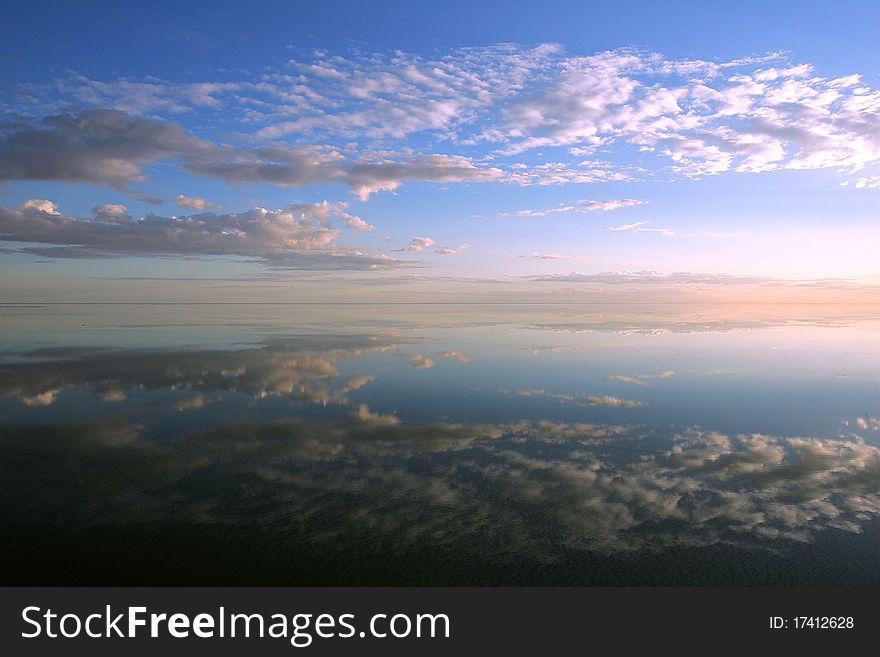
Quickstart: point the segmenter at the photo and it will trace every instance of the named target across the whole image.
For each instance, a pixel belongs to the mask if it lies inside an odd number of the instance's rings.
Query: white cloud
[[[469,243],[461,243],[455,247],[442,246],[433,250],[434,253],[440,255],[454,255],[458,254],[467,249],[471,247]]]
[[[671,228],[651,228],[643,227],[649,222],[645,221],[639,221],[632,223],[615,226],[611,226],[605,227],[605,230],[618,232],[625,231],[648,233],[656,233],[665,236],[670,236],[676,234]]]
[[[34,210],[49,215],[59,215],[56,204],[52,201],[40,199],[28,199],[22,203],[19,207],[22,211],[27,211]]]
[[[128,207],[122,204],[102,204],[92,209],[96,219],[104,223],[117,224],[122,224],[129,223],[132,218],[128,213]],[[49,212],[49,214],[59,215],[58,211]]]
[[[50,85],[24,85],[16,109],[23,116],[49,111],[41,125],[6,124],[0,136],[0,179],[62,180],[106,184],[122,189],[144,178],[147,165],[173,160],[192,173],[237,182],[267,182],[288,187],[335,181],[347,185],[362,199],[379,190],[395,190],[406,180],[443,182],[494,181],[539,185],[622,181],[642,173],[616,164],[565,160],[606,151],[615,162],[638,148],[643,160],[653,153],[658,166],[689,177],[734,171],[757,173],[770,170],[831,168],[853,172],[880,161],[880,92],[863,83],[858,73],[830,78],[808,63],[790,62],[777,53],[718,62],[669,58],[661,54],[626,48],[576,57],[554,43],[528,48],[511,43],[494,46],[445,50],[427,58],[404,52],[315,53],[306,61],[290,61],[286,67],[235,80],[176,83],[158,79],[97,81],[72,73]],[[203,139],[170,121],[142,116],[142,112],[171,117],[189,112],[189,124],[235,106],[237,146]],[[415,133],[424,135],[445,152],[417,152],[409,140]],[[115,109],[91,109],[76,115],[61,113],[68,106]],[[378,144],[393,149],[380,157],[367,152]],[[528,165],[509,159],[529,151]],[[350,146],[339,147],[339,138],[352,139]]]
[[[418,252],[431,248],[435,244],[435,240],[429,237],[417,236],[411,240],[409,246],[405,249],[401,249],[404,250]]]
[[[853,184],[855,189],[873,189],[880,188],[880,176],[872,176],[868,177],[861,177],[856,180]]]
[[[647,201],[635,199],[610,199],[606,200],[581,201],[577,205],[588,211],[608,211],[645,204]]]
[[[455,255],[466,249],[470,248],[470,244],[465,242],[461,243],[455,247],[443,246],[438,246],[434,248],[436,244],[435,240],[429,237],[423,236],[417,236],[412,239],[407,247],[399,249],[392,250],[398,252],[410,251],[411,252],[420,252],[429,250],[438,255]]]
[[[545,253],[533,252],[530,257],[533,259],[546,260],[567,260],[576,261],[585,260],[584,256],[576,255],[567,255],[559,253]],[[522,258],[527,256],[518,256]]]
[[[369,231],[375,230],[375,227],[359,217],[346,212],[340,212],[339,217],[345,222],[347,226],[358,230]]]
[[[579,213],[601,211],[608,211],[645,204],[647,201],[629,198],[624,199],[588,200],[580,200],[570,203],[565,203],[553,208],[537,210],[527,209],[511,212],[502,212],[497,216],[540,217],[556,214]]]
[[[615,226],[606,227],[606,230],[613,231],[628,231],[634,229],[647,223],[647,221],[640,221],[632,223]]]
[[[470,244],[465,242],[461,243],[454,247],[446,246],[438,246],[434,248],[437,242],[433,239],[425,236],[415,236],[406,248],[398,249],[393,250],[399,252],[403,251],[420,252],[429,250],[438,255],[456,255],[469,248]]]
[[[220,209],[224,206],[215,203],[203,198],[194,196],[186,196],[182,194],[172,196],[172,199],[178,206],[192,208],[200,211],[204,211],[210,208]]]
[[[544,186],[562,184],[588,184],[604,182],[620,182],[634,179],[638,171],[631,168],[625,168],[604,162],[588,161],[573,163],[551,161],[538,164],[527,165],[520,163],[510,164],[506,180],[522,185],[539,185]]]
[[[668,156],[673,161],[673,169],[689,175],[705,175],[734,169],[753,172],[783,168],[859,167],[878,160],[878,92],[857,93],[856,78],[828,79],[813,75],[810,65],[748,70],[725,78],[720,75],[720,67],[705,65],[682,66],[661,56],[635,52],[619,51],[582,58],[562,58],[559,75],[526,100],[514,103],[505,111],[507,152],[515,152],[551,146],[590,147],[627,143]],[[668,86],[670,73],[676,77],[674,86]],[[747,70],[749,62],[739,64]]]

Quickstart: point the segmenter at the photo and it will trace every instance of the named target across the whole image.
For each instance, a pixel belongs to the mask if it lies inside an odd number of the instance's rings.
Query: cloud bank
[[[568,273],[558,273],[526,277],[530,280],[546,282],[594,283],[613,284],[707,284],[719,285],[736,284],[764,284],[776,282],[781,283],[785,282],[767,278],[726,274],[699,273],[689,272],[676,272],[667,274],[654,270],[629,271],[625,270],[617,272],[583,273],[576,272]],[[621,227],[617,230],[625,230]]]
[[[362,200],[379,190],[392,191],[406,180],[439,182],[488,181],[501,179],[504,173],[498,168],[479,166],[467,157],[459,155],[399,153],[368,154],[352,159],[334,146],[295,146],[273,143],[252,147],[237,147],[201,139],[171,121],[130,114],[116,109],[94,109],[76,115],[62,114],[44,117],[38,125],[14,125],[6,127],[0,135],[0,180],[51,180],[108,185],[120,189],[145,180],[144,166],[168,159],[193,175],[216,178],[236,183],[266,183],[296,187],[319,183],[340,182],[349,186]]]
[[[125,205],[107,204],[96,207],[92,219],[62,214],[51,201],[31,199],[14,208],[0,206],[0,238],[24,244],[19,251],[53,257],[91,257],[137,255],[176,257],[201,256],[232,256],[253,258],[264,264],[291,269],[377,269],[401,266],[402,262],[386,256],[365,253],[335,243],[342,232],[334,223],[360,229],[373,228],[361,219],[346,212],[346,203],[329,203],[295,204],[281,210],[253,209],[247,212],[223,214],[210,213],[165,217],[150,214],[140,219],[130,216]]]

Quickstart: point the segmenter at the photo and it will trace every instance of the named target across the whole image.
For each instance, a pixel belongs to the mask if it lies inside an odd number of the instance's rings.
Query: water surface
[[[866,307],[539,305],[72,305],[0,307],[0,471],[4,583],[297,584],[880,585],[880,315]]]

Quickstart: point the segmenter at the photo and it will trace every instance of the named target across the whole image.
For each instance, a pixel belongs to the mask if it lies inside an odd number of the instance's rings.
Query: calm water
[[[608,306],[342,305],[49,305],[0,308],[0,499],[3,583],[294,584],[532,584],[809,585],[880,584],[880,315],[866,308]]]

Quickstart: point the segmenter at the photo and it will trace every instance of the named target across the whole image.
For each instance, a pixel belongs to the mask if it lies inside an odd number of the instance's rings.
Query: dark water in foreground
[[[880,318],[862,308],[806,309],[547,306],[221,306],[48,306],[0,308],[0,575],[4,584],[295,584],[880,585]]]

